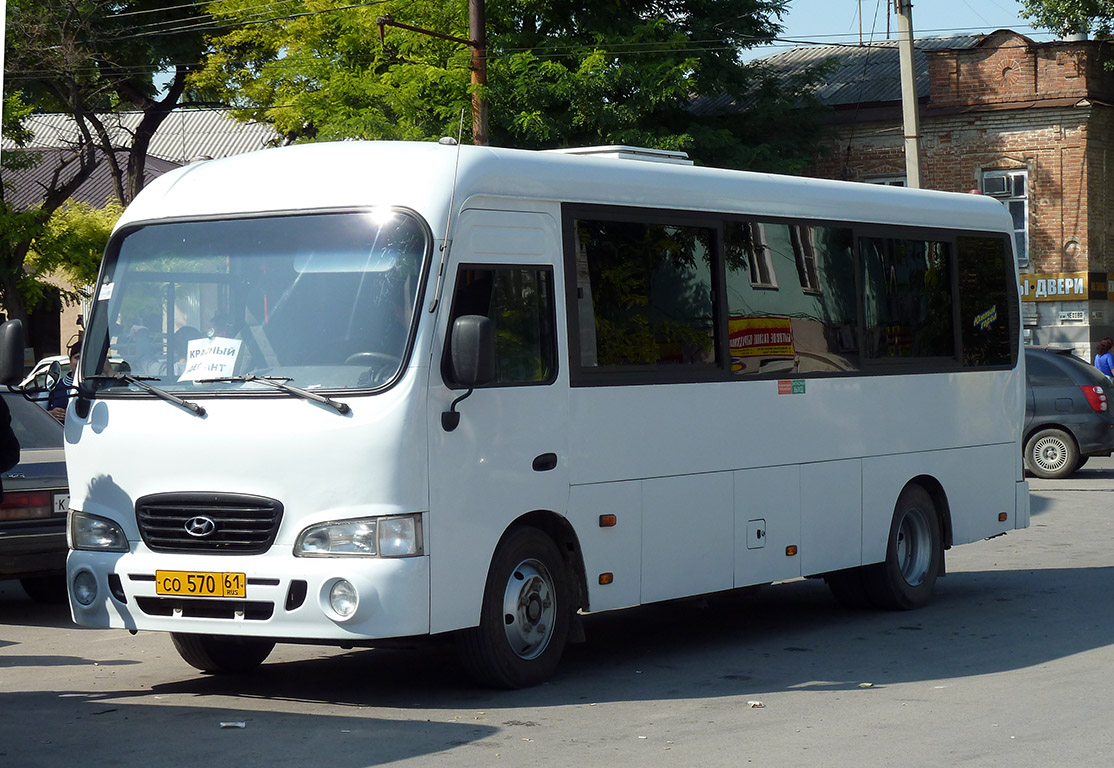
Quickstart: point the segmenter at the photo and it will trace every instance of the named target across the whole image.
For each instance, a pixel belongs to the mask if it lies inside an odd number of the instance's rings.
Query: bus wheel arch
[[[545,682],[555,671],[569,638],[577,608],[582,605],[583,569],[575,536],[559,517],[546,512],[532,512],[515,521],[504,533],[495,549],[488,571],[478,626],[457,632],[457,644],[463,666],[471,677],[482,684],[503,688],[521,688]]]

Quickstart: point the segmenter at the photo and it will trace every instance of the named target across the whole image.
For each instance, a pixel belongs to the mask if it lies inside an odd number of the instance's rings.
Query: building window
[[[1026,170],[995,170],[984,171],[982,181],[982,192],[999,200],[1005,205],[1013,220],[1013,237],[1018,266],[1028,266],[1027,230],[1028,226],[1028,187]]]
[[[801,287],[805,292],[818,293],[822,290],[817,268],[817,260],[815,243],[813,241],[813,228],[801,225],[794,225],[789,228]]]
[[[887,186],[906,187],[906,177],[903,175],[893,175],[891,176],[882,176],[865,179],[865,183]]]
[[[732,222],[727,225],[726,236],[728,249],[738,249],[746,256],[750,282],[753,287],[776,290],[778,286],[773,260],[775,249],[782,256],[789,248],[777,247],[778,243],[772,243],[772,235],[780,234],[787,235],[789,231],[783,226],[775,232],[769,232],[766,224],[754,222]]]

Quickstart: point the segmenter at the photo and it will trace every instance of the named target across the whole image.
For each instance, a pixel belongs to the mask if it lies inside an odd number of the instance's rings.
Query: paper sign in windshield
[[[243,340],[218,337],[202,338],[189,341],[185,369],[177,381],[191,381],[232,376],[241,346]]]

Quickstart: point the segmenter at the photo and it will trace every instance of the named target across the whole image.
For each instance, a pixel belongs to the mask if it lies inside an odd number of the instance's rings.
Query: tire
[[[27,595],[35,602],[45,604],[62,604],[67,602],[67,591],[66,578],[64,574],[21,578],[20,583]]]
[[[572,593],[564,560],[551,538],[538,529],[527,527],[512,531],[496,549],[486,582],[479,626],[458,633],[457,640],[463,666],[470,676],[482,685],[501,688],[521,688],[539,684],[549,679],[557,667],[567,642],[573,606]]]
[[[171,633],[172,642],[182,659],[195,668],[208,673],[237,674],[248,672],[259,666],[273,650],[275,642],[267,639],[180,633]]]
[[[1077,468],[1079,460],[1079,452],[1074,440],[1069,434],[1060,429],[1050,428],[1038,431],[1026,443],[1024,455],[1025,466],[1035,476],[1045,479],[1060,479],[1068,476]]]
[[[943,568],[943,548],[940,522],[935,505],[925,489],[917,485],[910,485],[903,490],[896,504],[889,535],[885,562],[862,568],[863,582],[869,599],[876,607],[894,610],[909,610],[921,607],[929,602],[933,593],[936,580]]]

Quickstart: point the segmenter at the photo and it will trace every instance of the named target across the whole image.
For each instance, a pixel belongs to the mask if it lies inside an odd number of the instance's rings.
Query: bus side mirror
[[[10,320],[0,325],[0,383],[11,386],[17,385],[21,382],[24,371],[24,334],[22,322],[18,320]]]
[[[46,388],[48,391],[53,389],[54,385],[61,380],[62,376],[61,365],[57,360],[51,363],[48,369],[46,379]]]
[[[476,315],[466,315],[457,318],[453,323],[450,341],[450,356],[453,381],[468,388],[466,392],[452,402],[449,411],[442,413],[442,426],[445,431],[452,432],[459,425],[459,414],[456,410],[457,404],[472,394],[474,388],[492,381],[495,377],[495,343],[494,324],[489,318]]]
[[[489,382],[495,378],[495,349],[494,324],[489,318],[476,315],[466,315],[457,318],[453,324],[450,348],[454,381],[471,389]]]

